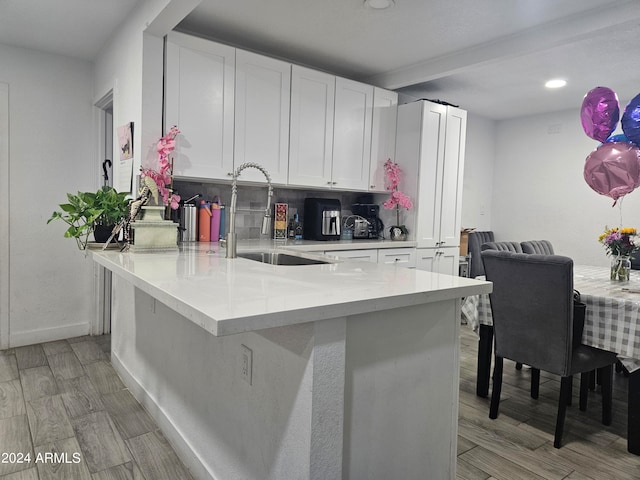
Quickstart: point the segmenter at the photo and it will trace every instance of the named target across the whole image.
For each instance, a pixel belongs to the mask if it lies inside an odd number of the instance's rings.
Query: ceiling
[[[176,28],[209,38],[399,91],[402,99],[426,98],[443,100],[485,117],[497,120],[580,107],[584,94],[596,86],[607,86],[617,92],[622,106],[640,92],[640,49],[637,45],[640,34],[640,0],[395,0],[395,6],[386,10],[372,10],[360,0],[203,0]],[[136,4],[137,0],[0,0],[0,42],[68,55],[89,60],[95,57],[101,46]],[[543,83],[554,76],[568,80],[568,87],[552,91],[544,88]]]

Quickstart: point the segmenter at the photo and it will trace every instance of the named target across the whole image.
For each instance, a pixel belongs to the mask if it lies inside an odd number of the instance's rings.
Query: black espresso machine
[[[352,205],[352,213],[360,218],[355,217],[354,226],[353,239],[377,239],[382,237],[384,229],[383,223],[379,217],[379,205],[373,204],[357,203]]]

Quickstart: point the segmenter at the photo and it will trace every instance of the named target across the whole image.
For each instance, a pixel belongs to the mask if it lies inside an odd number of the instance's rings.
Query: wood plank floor
[[[589,392],[587,412],[581,412],[578,407],[579,380],[574,378],[573,405],[568,408],[563,437],[563,446],[559,450],[552,447],[560,383],[558,377],[541,372],[540,395],[537,401],[530,397],[530,369],[516,370],[513,362],[505,361],[499,416],[496,420],[489,419],[489,399],[477,397],[475,391],[477,356],[477,337],[467,325],[461,325],[459,422],[457,480],[567,479],[604,480],[640,479],[640,457],[626,451],[627,381],[623,375],[614,373],[613,425],[606,427],[601,424],[601,396],[599,392]]]
[[[123,385],[110,363],[110,336],[81,337],[0,351],[0,480],[186,480],[192,478],[154,422]]]
[[[192,479],[155,424],[120,381],[109,361],[110,336],[83,337],[0,351],[0,452],[31,454],[31,463],[0,463],[0,480],[134,480],[169,480]],[[574,386],[574,403],[568,410],[562,449],[553,449],[553,440],[559,383],[558,377],[542,373],[539,400],[532,400],[529,395],[530,369],[517,371],[511,362],[505,361],[503,391],[499,416],[495,421],[488,418],[489,400],[475,395],[477,336],[464,324],[461,329],[459,426],[457,480],[512,480],[517,479],[582,480],[640,480],[640,458],[626,452],[626,378],[615,373],[614,390],[613,424],[607,428],[600,423],[601,395],[590,391],[588,412],[580,412],[577,406],[578,382]],[[39,453],[41,459],[53,453],[69,462],[34,462]],[[79,454],[80,463],[73,463],[74,454]]]

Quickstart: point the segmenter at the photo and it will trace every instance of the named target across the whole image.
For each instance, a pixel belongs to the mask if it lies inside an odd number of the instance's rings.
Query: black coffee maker
[[[352,205],[352,210],[353,214],[363,218],[361,219],[356,218],[354,222],[354,226],[353,239],[377,239],[382,236],[384,229],[383,223],[379,217],[379,205],[362,203],[357,203]]]

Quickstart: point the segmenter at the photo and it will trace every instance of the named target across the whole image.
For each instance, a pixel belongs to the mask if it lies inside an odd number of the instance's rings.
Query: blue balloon
[[[629,139],[623,134],[616,134],[618,135],[613,135],[607,138],[605,142],[605,143],[622,142],[626,143],[630,143]]]
[[[637,146],[640,146],[640,94],[639,94],[631,100],[625,108],[621,123],[623,131],[629,141]]]

